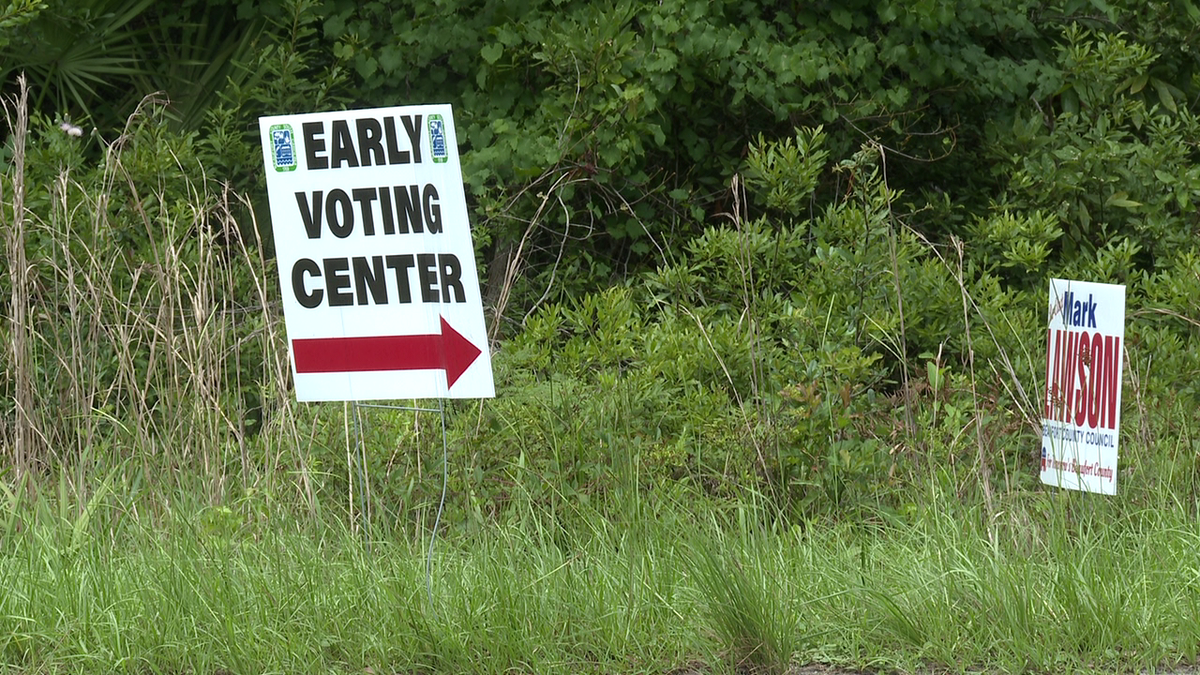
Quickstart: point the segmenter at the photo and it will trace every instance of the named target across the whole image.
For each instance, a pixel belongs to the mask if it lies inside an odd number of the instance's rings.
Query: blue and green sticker
[[[274,168],[278,172],[287,172],[294,171],[297,166],[294,130],[287,124],[275,124],[268,129],[271,141]]]
[[[432,156],[434,163],[444,163],[448,161],[448,153],[447,142],[443,117],[439,114],[431,114],[428,119],[428,126]]]

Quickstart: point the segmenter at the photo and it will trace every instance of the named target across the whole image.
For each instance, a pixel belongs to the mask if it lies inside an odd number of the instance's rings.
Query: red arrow
[[[297,339],[292,341],[297,373],[315,373],[437,369],[446,371],[447,386],[451,387],[482,351],[451,327],[444,318],[440,318],[441,334],[402,336],[379,336]]]

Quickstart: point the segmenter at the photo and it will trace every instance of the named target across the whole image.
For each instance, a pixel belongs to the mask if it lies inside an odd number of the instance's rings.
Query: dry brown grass
[[[138,467],[146,480],[170,483],[183,467],[206,477],[210,501],[221,501],[232,481],[250,487],[284,475],[311,506],[314,493],[306,463],[297,453],[299,434],[289,385],[290,371],[273,264],[243,233],[258,232],[248,201],[194,172],[180,159],[157,183],[140,180],[127,163],[145,140],[136,133],[166,102],[149,96],[130,119],[123,134],[105,145],[101,177],[81,178],[64,169],[49,186],[29,186],[25,163],[29,127],[24,91],[4,104],[14,150],[0,197],[7,262],[3,280],[10,292],[10,306],[0,321],[6,339],[0,387],[12,394],[13,408],[1,416],[0,449],[18,474],[78,467],[72,487],[82,491],[86,467],[96,462],[125,462]],[[34,210],[27,206],[26,190],[50,195]],[[136,231],[138,243],[123,241],[121,232]],[[179,195],[181,176],[187,193]]]

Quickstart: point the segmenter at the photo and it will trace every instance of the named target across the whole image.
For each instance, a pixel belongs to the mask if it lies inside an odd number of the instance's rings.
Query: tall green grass
[[[226,526],[214,525],[210,507],[181,493],[170,512],[145,511],[116,484],[80,505],[65,490],[22,498],[9,492],[0,568],[0,661],[20,670],[95,672],[355,672],[608,673],[663,672],[694,663],[716,672],[779,672],[815,660],[854,668],[984,670],[1003,672],[1136,671],[1195,660],[1200,636],[1200,534],[1190,516],[1177,509],[1117,510],[1092,497],[1033,493],[1006,500],[995,517],[931,485],[922,511],[905,519],[775,526],[761,514],[743,508],[699,517],[683,492],[654,505],[633,528],[614,525],[609,513],[581,513],[593,526],[563,533],[550,510],[531,510],[475,534],[453,529],[435,546],[428,601],[423,541],[391,535],[368,542],[338,522],[224,513]]]

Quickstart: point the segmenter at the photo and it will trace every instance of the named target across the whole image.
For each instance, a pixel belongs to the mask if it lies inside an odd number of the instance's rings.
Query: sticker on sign
[[[1116,494],[1120,420],[1125,306],[1125,286],[1053,279],[1050,284],[1047,351],[1047,383],[1044,404],[1040,475],[1044,483],[1064,488],[1111,494]]]
[[[297,398],[302,401],[370,400],[408,398],[481,398],[494,396],[494,385],[451,106],[428,105],[262,117],[260,123],[272,224]]]

